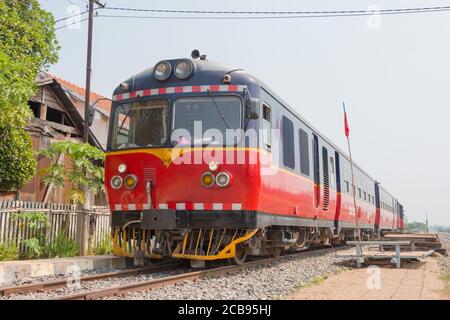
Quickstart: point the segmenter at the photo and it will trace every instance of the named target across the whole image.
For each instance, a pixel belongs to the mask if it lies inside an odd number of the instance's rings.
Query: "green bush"
[[[68,239],[64,231],[60,231],[52,241],[48,243],[50,223],[46,214],[38,212],[26,212],[22,213],[16,213],[12,215],[11,219],[18,222],[21,228],[26,228],[30,233],[31,237],[24,239],[20,239],[26,250],[21,256],[22,258],[27,259],[52,258],[57,257],[65,257],[76,256],[78,252],[78,247],[76,242]]]
[[[67,238],[64,232],[59,232],[55,238],[51,243],[46,246],[45,252],[46,258],[69,257],[76,256],[78,253],[78,247],[76,242],[68,239]]]
[[[50,223],[46,214],[38,212],[26,212],[22,213],[13,213],[10,220],[15,221],[20,225],[21,228],[26,228],[30,234],[29,238],[18,240],[23,244],[25,248],[25,252],[21,256],[22,258],[29,259],[35,259],[44,258],[47,239],[47,234]]]
[[[4,261],[17,260],[19,259],[19,250],[18,246],[14,243],[12,242],[8,242],[10,243],[0,243],[0,261]]]
[[[94,246],[93,254],[96,255],[107,255],[112,253],[113,249],[112,241],[110,240],[108,236],[104,237]]]

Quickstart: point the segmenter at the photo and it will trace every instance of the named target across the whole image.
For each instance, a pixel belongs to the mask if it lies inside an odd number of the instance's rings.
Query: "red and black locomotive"
[[[172,257],[191,260],[193,265],[202,265],[206,260],[229,259],[241,264],[248,255],[278,255],[285,250],[300,250],[316,243],[329,244],[355,237],[358,223],[361,235],[368,238],[378,235],[384,230],[403,229],[403,206],[360,167],[354,166],[355,185],[352,186],[350,162],[347,156],[299,115],[263,83],[243,70],[207,60],[194,51],[192,59],[165,60],[121,83],[114,92],[106,164],[106,186],[112,214],[112,231],[115,255],[133,257],[141,264],[145,258]],[[356,195],[356,211],[353,201],[353,189]]]

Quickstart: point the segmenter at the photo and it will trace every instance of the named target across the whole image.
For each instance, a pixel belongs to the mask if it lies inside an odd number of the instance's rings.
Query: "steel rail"
[[[166,264],[156,265],[139,268],[96,274],[83,276],[79,278],[80,283],[111,278],[123,277],[144,274],[152,272],[156,272],[172,270],[180,267],[180,264],[171,262],[171,264]],[[67,287],[69,279],[67,278],[44,282],[40,282],[23,285],[6,287],[0,288],[0,297],[20,294],[24,294],[36,292],[47,292],[53,290]]]
[[[69,295],[52,297],[48,300],[92,300],[105,297],[114,296],[123,296],[130,292],[154,289],[186,281],[194,281],[219,275],[236,273],[242,270],[260,265],[274,263],[274,262],[289,258],[296,258],[307,254],[332,248],[329,246],[326,248],[320,247],[291,254],[283,255],[276,258],[272,258],[260,259],[248,262],[241,265],[235,265],[225,266],[208,269],[180,274],[131,284],[84,292]]]

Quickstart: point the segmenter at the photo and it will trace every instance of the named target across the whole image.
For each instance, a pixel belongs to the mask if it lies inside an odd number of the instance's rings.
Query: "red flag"
[[[345,103],[343,103],[344,109],[344,120],[345,134],[348,139],[349,136],[349,127],[347,119],[347,117],[345,109]]]

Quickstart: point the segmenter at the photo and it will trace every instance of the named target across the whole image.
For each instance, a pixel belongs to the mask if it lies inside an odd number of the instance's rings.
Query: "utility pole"
[[[426,232],[429,233],[429,227],[428,218],[428,214],[426,214]]]
[[[85,99],[84,127],[83,132],[83,142],[88,144],[89,138],[89,125],[88,121],[90,108],[90,94],[92,63],[92,48],[93,28],[94,8],[94,4],[96,4],[102,8],[106,7],[97,0],[89,0],[88,13],[89,14],[88,21],[88,36],[87,49],[86,72]],[[89,239],[90,219],[90,202],[91,198],[90,191],[86,189],[85,193],[85,197],[82,211],[77,213],[77,239],[79,247],[79,255],[82,256],[87,255]]]
[[[94,7],[94,3],[104,9],[105,5],[96,0],[89,0],[88,15],[89,13],[88,22],[88,34],[87,51],[86,74],[85,97],[85,110],[84,123],[83,138],[83,142],[88,143],[89,133],[89,127],[87,119],[89,115],[90,101],[91,72],[92,70],[91,63],[92,65],[92,45],[93,27]]]

